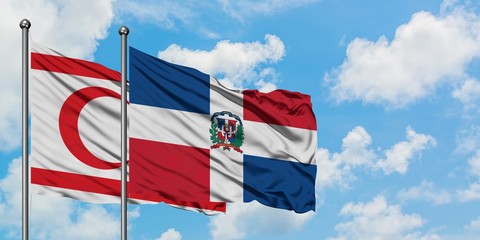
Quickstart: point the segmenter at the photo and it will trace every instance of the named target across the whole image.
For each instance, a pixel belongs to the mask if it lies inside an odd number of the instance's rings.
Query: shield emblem
[[[233,149],[238,152],[243,153],[243,152],[240,148],[243,144],[244,139],[243,126],[241,119],[236,115],[228,111],[224,111],[220,112],[217,112],[212,115],[211,119],[210,138],[213,145],[209,148],[216,149],[222,147],[223,150],[228,150]]]

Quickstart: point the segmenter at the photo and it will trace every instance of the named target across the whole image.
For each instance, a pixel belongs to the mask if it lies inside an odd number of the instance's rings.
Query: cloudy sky
[[[19,239],[21,230],[21,196],[20,187],[21,31],[18,25],[21,19],[28,18],[32,22],[31,36],[33,40],[70,56],[96,61],[118,71],[120,42],[118,30],[121,25],[130,27],[129,44],[145,52],[169,61],[194,67],[215,76],[228,86],[269,91],[279,88],[311,94],[318,127],[317,174],[316,186],[317,211],[304,214],[296,214],[255,204],[230,204],[226,214],[210,217],[197,213],[175,209],[163,204],[153,205],[129,206],[129,235],[131,239],[187,240],[192,239],[234,240],[241,239],[479,239],[480,230],[480,3],[468,0],[377,1],[335,0],[214,0],[210,1],[134,0],[0,0],[0,15],[1,40],[0,49],[0,95],[2,99],[0,106],[0,239]],[[63,198],[33,195],[32,200],[31,233],[34,239],[118,239],[120,234],[119,205],[94,205]]]

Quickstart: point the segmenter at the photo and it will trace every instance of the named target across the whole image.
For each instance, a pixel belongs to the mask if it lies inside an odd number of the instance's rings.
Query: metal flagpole
[[[28,240],[29,236],[29,173],[28,150],[28,116],[29,108],[28,110],[29,94],[29,34],[29,29],[31,25],[30,21],[27,19],[22,19],[19,25],[22,30],[22,240]]]
[[[122,26],[119,30],[119,33],[121,37],[121,240],[127,240],[127,139],[127,78],[127,37],[129,30],[126,26]]]

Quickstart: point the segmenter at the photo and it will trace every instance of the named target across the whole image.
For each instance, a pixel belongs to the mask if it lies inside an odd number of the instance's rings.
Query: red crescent
[[[60,111],[59,118],[59,128],[61,136],[66,146],[69,150],[78,160],[91,167],[99,169],[105,169],[105,170],[118,168],[122,165],[120,162],[116,163],[107,162],[97,157],[90,152],[83,143],[80,137],[78,129],[78,121],[81,111],[85,106],[86,104],[95,99],[101,97],[113,97],[118,99],[122,98],[119,94],[109,89],[100,87],[86,87],[75,92],[66,99]]]

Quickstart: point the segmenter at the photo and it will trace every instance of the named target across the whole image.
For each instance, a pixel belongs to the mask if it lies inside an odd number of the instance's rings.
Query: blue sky
[[[163,205],[130,205],[130,239],[446,239],[478,239],[480,235],[480,24],[480,6],[476,1],[444,0],[405,1],[303,0],[217,1],[121,0],[56,1],[52,0],[31,1],[3,0],[0,4],[0,26],[2,30],[1,56],[0,155],[0,239],[18,239],[20,235],[20,125],[21,87],[20,63],[21,31],[17,24],[25,17],[32,21],[31,36],[33,40],[70,56],[92,60],[118,70],[120,41],[118,30],[121,25],[130,27],[129,44],[147,53],[181,64],[192,66],[215,76],[225,84],[239,88],[257,88],[267,91],[277,88],[311,94],[318,127],[317,176],[317,212],[300,215],[255,204],[229,204],[227,214],[210,217],[198,213],[179,210]],[[32,235],[34,239],[119,239],[119,205],[92,205],[64,198],[32,196]]]

